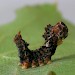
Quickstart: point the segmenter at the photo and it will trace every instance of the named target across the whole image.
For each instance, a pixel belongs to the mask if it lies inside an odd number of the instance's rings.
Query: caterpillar
[[[55,52],[58,45],[62,44],[63,39],[65,39],[68,35],[68,29],[66,25],[62,22],[59,22],[54,26],[49,25],[51,24],[47,25],[47,27],[45,27],[45,31],[42,37],[45,39],[45,43],[41,46],[39,46],[41,47],[35,50],[31,50],[28,48],[29,44],[30,43],[28,43],[24,40],[23,39],[21,35],[21,32],[19,32],[15,35],[14,40],[15,43],[18,49],[18,53],[20,60],[20,64],[19,65],[23,68],[28,69],[26,68],[34,67],[32,68],[39,66],[43,66],[43,65],[51,63],[51,59],[52,55],[54,55]]]

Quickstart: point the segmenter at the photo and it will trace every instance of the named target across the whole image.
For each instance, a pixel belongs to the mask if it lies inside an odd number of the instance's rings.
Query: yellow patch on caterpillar
[[[57,43],[57,45],[61,45],[63,43],[62,39],[59,39]]]

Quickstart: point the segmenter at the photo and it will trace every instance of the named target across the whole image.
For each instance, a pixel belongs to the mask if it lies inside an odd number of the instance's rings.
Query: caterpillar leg
[[[22,63],[18,63],[18,66],[22,66]]]
[[[30,63],[28,62],[24,62],[22,65],[22,69],[26,69],[30,67]]]
[[[47,64],[51,64],[52,63],[51,58],[51,56],[49,56],[48,59],[49,59],[47,63]]]
[[[51,64],[52,62],[50,59],[47,63],[47,64]]]
[[[39,66],[43,66],[44,64],[44,63],[43,59],[38,59]]]
[[[32,68],[34,68],[38,66],[38,63],[36,61],[32,60]]]
[[[44,63],[47,64],[51,63],[50,62],[50,58],[49,57],[45,57],[44,59]]]

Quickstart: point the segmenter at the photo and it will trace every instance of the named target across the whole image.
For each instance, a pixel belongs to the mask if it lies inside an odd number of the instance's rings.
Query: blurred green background
[[[40,5],[33,6],[29,7],[31,6],[24,7],[16,11],[17,16],[16,20],[8,24],[1,26],[0,27],[0,75],[47,75],[49,71],[53,71],[57,74],[55,75],[75,75],[75,34],[74,32],[75,26],[71,23],[63,18],[61,14],[57,9],[56,4],[44,4]],[[44,27],[48,24],[54,25],[58,22],[60,21],[63,21],[67,26],[69,30],[69,34],[67,38],[64,41],[62,45],[58,46],[57,50],[56,51],[56,52],[52,58],[52,64],[46,65],[41,67],[25,69],[24,70],[22,69],[18,65],[19,60],[18,56],[18,52],[16,47],[13,41],[13,39],[16,33],[18,33],[18,31],[21,31],[22,36],[24,40],[28,42],[30,44],[29,48],[31,49],[35,49],[39,47],[44,43],[44,38],[43,40],[42,36],[44,32]]]

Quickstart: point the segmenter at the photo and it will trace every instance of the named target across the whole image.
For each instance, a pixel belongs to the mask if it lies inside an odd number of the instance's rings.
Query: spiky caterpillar
[[[23,40],[21,35],[20,32],[15,36],[14,41],[16,44],[18,48],[19,55],[20,61],[20,65],[21,63],[22,68],[27,68],[32,67],[41,66],[45,64],[51,63],[51,57],[55,52],[56,49],[58,45],[62,40],[62,39],[67,37],[68,33],[68,30],[66,25],[62,22],[58,22],[55,26],[47,25],[46,29],[45,27],[45,32],[43,36],[45,38],[45,42],[44,45],[37,49],[32,51],[32,49],[31,51],[28,47],[29,44]]]

